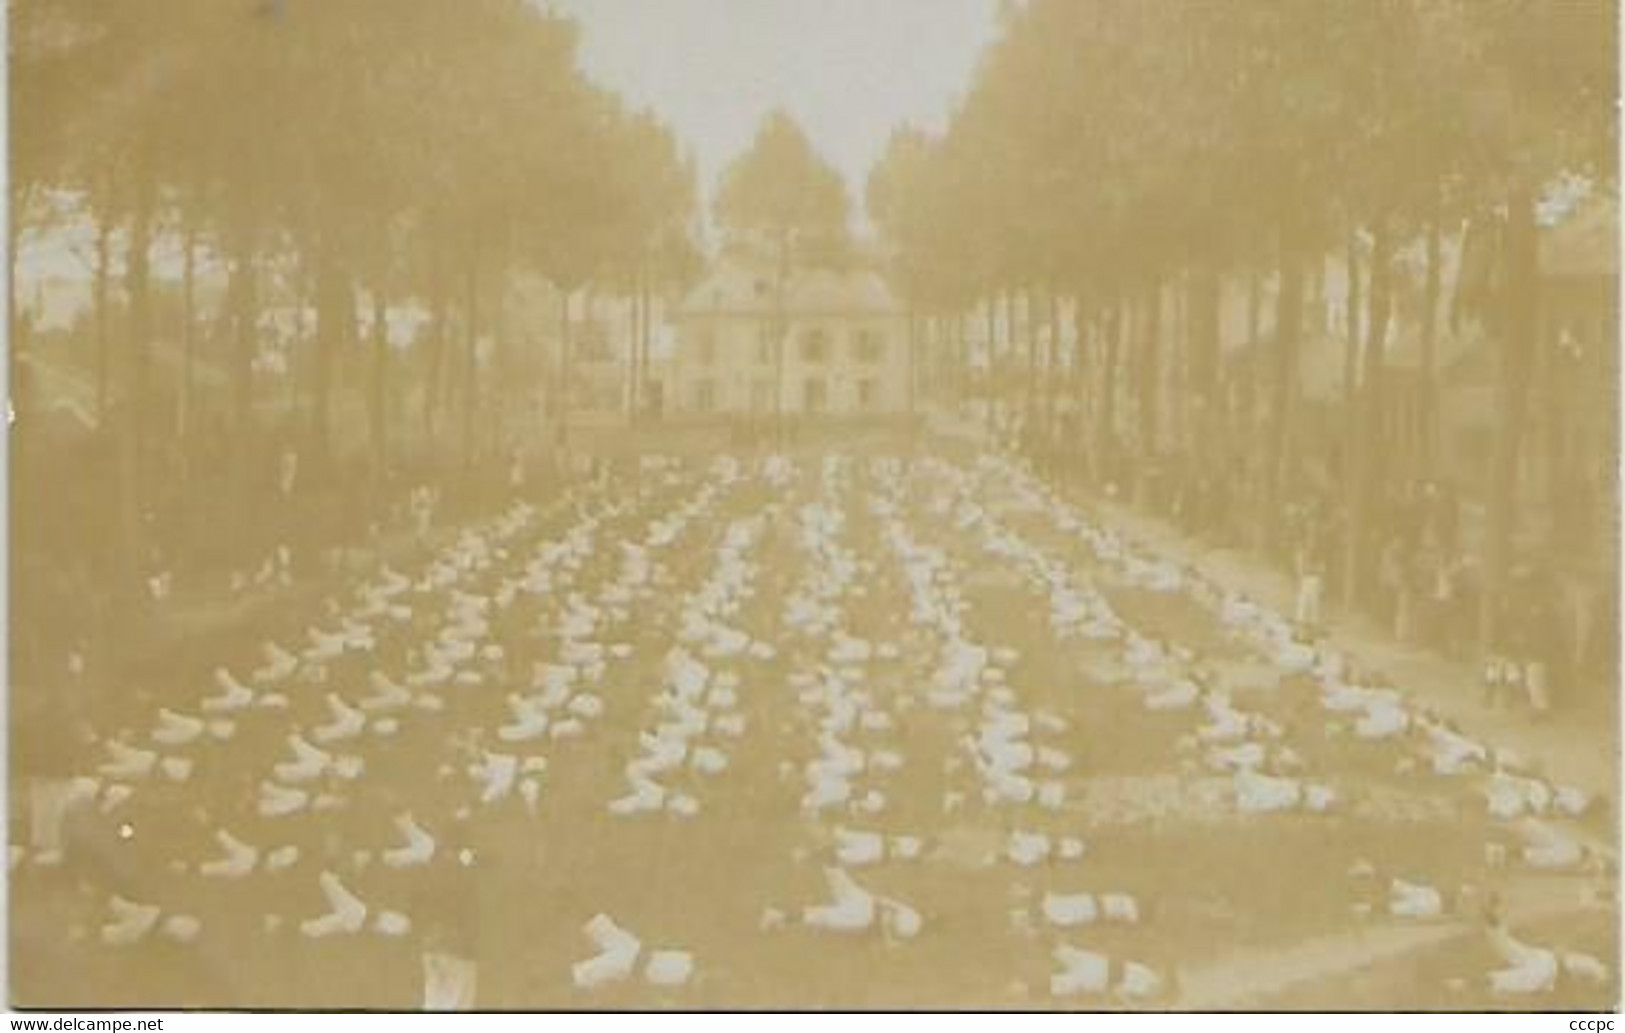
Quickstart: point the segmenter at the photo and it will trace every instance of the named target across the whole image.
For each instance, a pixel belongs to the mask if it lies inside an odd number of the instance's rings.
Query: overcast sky
[[[863,182],[893,128],[904,120],[923,127],[939,127],[968,85],[981,49],[993,37],[997,0],[544,0],[578,20],[582,29],[582,63],[590,77],[621,94],[634,106],[654,108],[697,158],[708,197],[721,168],[747,145],[764,114],[776,107],[785,107],[799,120],[817,148],[845,175],[854,203],[861,206]]]

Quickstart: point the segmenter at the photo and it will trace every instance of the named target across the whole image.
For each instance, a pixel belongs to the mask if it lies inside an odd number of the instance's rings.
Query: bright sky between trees
[[[903,121],[927,128],[939,128],[971,80],[979,54],[996,32],[997,0],[546,0],[546,5],[573,15],[582,27],[582,64],[589,77],[622,94],[630,105],[651,107],[670,125],[697,160],[708,199],[721,169],[748,145],[764,115],[775,107],[786,109],[799,121],[818,150],[842,172],[855,203],[861,201],[864,181],[893,129]]]

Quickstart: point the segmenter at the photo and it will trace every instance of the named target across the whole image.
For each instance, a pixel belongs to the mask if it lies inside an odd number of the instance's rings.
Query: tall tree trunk
[[[1160,351],[1162,328],[1162,285],[1160,279],[1152,278],[1142,300],[1143,310],[1142,335],[1136,347],[1135,364],[1138,376],[1137,386],[1139,427],[1137,436],[1143,462],[1141,470],[1148,470],[1157,460],[1160,442],[1159,411],[1159,390],[1162,373]]]
[[[1052,448],[1056,440],[1056,420],[1060,385],[1058,381],[1062,329],[1060,297],[1052,285],[1046,290],[1048,337],[1044,360],[1045,381],[1044,404],[1044,419],[1045,435]]]
[[[1081,289],[1073,294],[1073,360],[1072,403],[1075,416],[1073,423],[1074,431],[1080,439],[1072,444],[1078,449],[1080,459],[1086,470],[1089,458],[1087,419],[1088,415],[1089,377],[1091,362],[1091,347],[1099,338],[1099,314],[1092,296],[1087,296]]]
[[[1126,329],[1125,301],[1119,289],[1112,296],[1107,313],[1100,374],[1100,394],[1097,411],[1096,444],[1096,476],[1104,482],[1112,480],[1115,448],[1116,400],[1116,373],[1122,337]]]
[[[912,418],[916,411],[916,396],[919,373],[918,361],[920,329],[920,317],[911,304],[907,314],[907,348],[906,363],[907,367],[906,412]]]
[[[24,368],[23,359],[31,348],[33,316],[25,317],[20,307],[17,278],[24,217],[32,191],[27,187],[20,187],[14,182],[8,186],[8,199],[11,206],[6,222],[7,249],[6,256],[6,283],[8,342],[8,380],[9,394],[6,427],[15,431],[15,421],[25,412],[37,411],[38,391],[33,386],[37,377]],[[15,484],[27,480],[20,472],[25,461],[19,451],[13,451]],[[98,429],[105,427],[98,415]]]
[[[633,336],[630,343],[632,362],[632,397],[631,414],[635,419],[637,412],[644,407],[645,397],[643,344],[645,335],[644,328],[650,317],[647,289],[647,272],[640,269],[634,283],[634,313]]]
[[[1265,367],[1262,327],[1263,304],[1262,278],[1257,266],[1248,268],[1247,333],[1249,362],[1246,375],[1242,381],[1246,439],[1255,447],[1262,443],[1259,439],[1261,386]],[[1263,484],[1254,485],[1261,496]]]
[[[1342,473],[1346,483],[1352,484],[1352,469],[1355,438],[1358,432],[1358,416],[1360,343],[1361,275],[1357,229],[1351,225],[1348,235],[1346,259],[1347,271],[1347,301],[1345,309],[1345,341],[1342,400],[1343,408],[1343,426]]]
[[[1263,330],[1263,287],[1261,271],[1254,262],[1248,268],[1247,324],[1248,362],[1241,381],[1241,408],[1244,415],[1244,439],[1248,445],[1249,496],[1256,509],[1251,525],[1254,532],[1253,548],[1262,550],[1268,542],[1270,525],[1269,516],[1268,429],[1265,421],[1263,404],[1268,366]]]
[[[938,329],[934,313],[926,311],[918,316],[919,343],[917,347],[918,354],[915,363],[917,369],[918,391],[928,399],[933,397],[940,373],[938,358]]]
[[[1158,426],[1156,437],[1162,452],[1178,462],[1189,465],[1190,410],[1193,396],[1190,381],[1190,348],[1187,305],[1189,270],[1182,270],[1167,279],[1165,292],[1159,286],[1159,307],[1167,307],[1161,318],[1162,347],[1158,375]]]
[[[465,345],[464,349],[463,388],[462,466],[465,474],[473,472],[475,453],[475,417],[478,401],[477,366],[478,325],[478,265],[479,257],[478,240],[471,242],[464,282]]]
[[[17,273],[22,232],[23,214],[27,206],[28,189],[13,187],[9,191],[10,211],[6,220],[6,229],[8,245],[6,255],[6,288],[8,328],[9,334],[8,340],[12,342],[9,368],[12,375],[9,381],[14,393],[19,380],[17,376],[17,361],[25,333],[25,321],[20,310],[17,286]]]
[[[970,312],[959,312],[954,318],[954,401],[961,406],[965,403],[965,396],[970,385]]]
[[[1142,507],[1148,504],[1157,468],[1156,452],[1159,441],[1158,402],[1161,357],[1159,353],[1162,318],[1160,299],[1160,280],[1153,278],[1140,296],[1131,298],[1130,303],[1134,308],[1133,332],[1125,337],[1129,349],[1123,360],[1131,379],[1125,388],[1134,405],[1131,435],[1139,460],[1134,466],[1134,474],[1128,487],[1136,505]]]
[[[640,400],[639,366],[641,355],[641,325],[644,318],[643,274],[640,269],[632,277],[628,300],[629,334],[625,351],[625,360],[627,365],[626,414],[629,424],[636,424]]]
[[[1037,311],[1035,292],[1029,287],[1022,292],[1026,342],[1026,358],[1025,362],[1026,386],[1023,420],[1023,434],[1031,440],[1036,427],[1039,385]]]
[[[312,391],[310,418],[310,440],[308,460],[314,468],[325,471],[330,460],[334,367],[346,347],[353,324],[354,300],[348,280],[324,244],[319,244],[316,272],[316,329],[311,369]]]
[[[491,376],[489,386],[483,396],[475,395],[476,404],[487,418],[485,425],[489,428],[489,455],[502,464],[500,472],[506,473],[512,457],[507,454],[505,431],[513,387],[512,368],[513,346],[508,308],[505,303],[502,271],[505,253],[500,237],[495,248],[483,255],[490,269],[487,279],[497,286],[486,319],[491,346],[488,359]],[[480,381],[476,370],[475,382]],[[476,349],[476,368],[478,364],[478,354]],[[481,451],[476,443],[476,454]]]
[[[1571,511],[1577,500],[1570,495],[1572,481],[1568,464],[1567,438],[1569,423],[1577,417],[1565,403],[1565,399],[1582,397],[1566,379],[1571,362],[1565,340],[1553,336],[1549,328],[1543,328],[1548,335],[1543,345],[1536,344],[1530,391],[1534,402],[1531,407],[1537,421],[1541,446],[1540,474],[1543,479],[1547,505],[1545,527],[1546,542],[1553,555],[1560,555],[1565,548],[1565,539],[1569,536]]]
[[[248,232],[242,232],[235,244],[230,281],[228,288],[234,344],[233,379],[233,427],[237,445],[245,458],[253,421],[253,364],[257,350],[257,270],[252,238]]]
[[[372,352],[370,399],[371,434],[375,480],[380,485],[384,483],[388,461],[387,432],[388,341],[387,302],[383,288],[376,284],[373,289]]]
[[[1354,566],[1360,553],[1351,545],[1359,506],[1357,460],[1360,430],[1360,370],[1361,342],[1360,338],[1362,302],[1360,253],[1357,225],[1351,220],[1348,228],[1345,259],[1347,278],[1342,396],[1342,418],[1339,472],[1345,512],[1349,515],[1348,530],[1350,540],[1344,543],[1340,576],[1345,603],[1352,604],[1354,587],[1359,577]]]
[[[952,370],[953,346],[951,316],[945,311],[934,312],[930,319],[931,338],[928,358],[930,397],[940,403],[946,399]]]
[[[1001,316],[1001,331],[997,352],[1001,364],[1007,368],[1015,365],[1016,345],[1014,294],[1013,290],[1005,289],[1000,292]],[[998,393],[1001,414],[1007,427],[1013,418],[1014,399],[1007,397],[1019,382],[1007,374],[1013,371],[1001,368]]]
[[[1352,444],[1352,495],[1345,534],[1348,560],[1343,590],[1345,604],[1354,605],[1369,593],[1376,551],[1381,545],[1378,534],[1381,523],[1382,456],[1385,445],[1384,411],[1385,345],[1392,302],[1392,227],[1387,213],[1380,213],[1374,221],[1368,306],[1369,312],[1360,389],[1356,395],[1358,416]]]
[[[984,395],[985,407],[984,412],[986,429],[991,434],[995,432],[997,426],[995,413],[997,316],[996,311],[996,298],[990,294],[984,301],[984,313],[986,336],[986,371],[984,387]]]
[[[1219,275],[1211,262],[1201,262],[1187,278],[1186,326],[1189,358],[1187,379],[1192,400],[1192,412],[1186,423],[1195,436],[1196,452],[1199,461],[1210,463],[1218,459],[1216,451],[1225,438],[1220,422],[1219,374],[1221,301]]]
[[[1510,193],[1503,252],[1505,279],[1497,370],[1499,409],[1490,474],[1486,579],[1480,602],[1479,626],[1482,648],[1498,647],[1506,631],[1497,618],[1506,595],[1518,518],[1518,469],[1526,417],[1529,378],[1538,330],[1538,298],[1534,190],[1526,183],[1519,183]]]
[[[110,240],[112,229],[110,215],[104,213],[99,216],[96,237],[93,294],[93,313],[96,355],[96,409],[98,427],[108,427],[109,407],[111,388],[111,367],[112,345],[110,329],[110,305],[109,300],[111,271]]]
[[[570,409],[569,369],[570,357],[574,350],[573,327],[571,313],[571,290],[568,284],[559,287],[560,317],[559,352],[549,372],[549,380],[552,385],[549,400],[549,422],[552,432],[552,446],[562,445],[568,422]]]
[[[1302,328],[1304,275],[1302,246],[1293,214],[1289,213],[1283,219],[1280,234],[1280,285],[1277,299],[1276,340],[1271,387],[1271,430],[1267,453],[1268,496],[1277,517],[1284,493],[1286,479],[1295,472],[1296,461],[1293,418],[1297,395],[1299,351]]]
[[[653,308],[656,299],[647,271],[640,282],[640,293],[642,316],[637,346],[639,357],[637,385],[637,395],[640,408],[647,408],[649,403]]]
[[[128,336],[125,353],[127,367],[119,443],[121,548],[130,575],[139,574],[143,542],[142,529],[147,487],[146,453],[148,448],[147,408],[152,322],[150,267],[157,188],[150,137],[137,161],[125,286],[129,305]],[[124,584],[137,585],[139,579],[131,577]]]
[[[253,365],[258,349],[258,277],[255,231],[253,225],[243,224],[233,228],[228,303],[233,341],[231,427],[232,474],[234,478],[233,503],[240,521],[245,524],[253,523],[254,448]]]
[[[619,361],[624,363],[623,385],[622,394],[625,415],[629,424],[635,422],[637,380],[638,346],[640,332],[641,306],[640,274],[634,271],[628,282],[626,301],[626,319],[627,333],[626,344]]]
[[[189,224],[185,235],[182,282],[182,356],[179,401],[177,409],[177,433],[182,443],[183,455],[189,458],[190,452],[188,445],[194,420],[195,396],[196,302],[195,285],[197,238],[197,226]]]
[[[1436,373],[1436,355],[1442,272],[1441,265],[1441,213],[1436,188],[1427,227],[1426,268],[1420,343],[1420,370],[1416,409],[1418,426],[1419,468],[1424,477],[1431,477],[1436,457],[1436,422],[1437,418]]]
[[[776,433],[783,435],[785,382],[787,351],[790,345],[787,305],[787,295],[791,270],[791,241],[788,229],[782,229],[779,235],[778,259],[774,298],[774,336],[776,343],[774,354],[774,403],[773,412],[776,424]]]
[[[561,442],[569,443],[571,418],[577,407],[574,374],[578,350],[577,342],[581,340],[579,333],[563,354],[562,373],[563,384],[560,433]],[[583,287],[583,299],[580,324],[590,335],[593,324],[594,300],[594,285],[590,282]]]
[[[438,247],[432,259],[430,300],[431,312],[431,338],[428,345],[422,402],[422,422],[426,446],[431,452],[435,433],[435,422],[446,349],[449,338],[449,315],[448,290],[445,283],[443,259]]]

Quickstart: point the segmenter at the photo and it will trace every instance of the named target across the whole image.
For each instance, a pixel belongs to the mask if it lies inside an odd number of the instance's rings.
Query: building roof
[[[807,269],[791,273],[785,292],[784,305],[787,315],[846,314],[889,316],[903,314],[904,308],[879,275],[869,270]],[[723,261],[714,265],[704,280],[685,297],[677,311],[678,316],[709,315],[770,315],[778,309],[777,287],[774,274],[732,261]]]

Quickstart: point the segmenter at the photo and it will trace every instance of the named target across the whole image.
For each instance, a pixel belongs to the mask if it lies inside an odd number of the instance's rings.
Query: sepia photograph
[[[7,0],[7,1007],[19,1011],[1613,1013],[1620,1009],[1620,15],[1619,0]]]

